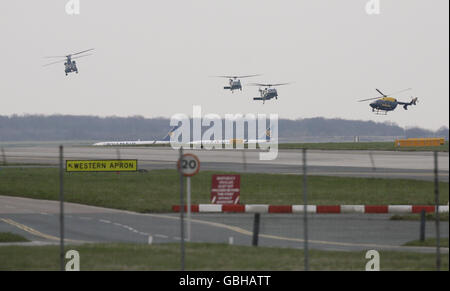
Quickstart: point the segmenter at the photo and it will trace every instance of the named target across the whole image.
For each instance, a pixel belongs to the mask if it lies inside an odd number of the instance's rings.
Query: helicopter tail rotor
[[[408,106],[416,105],[418,102],[418,97],[414,97],[416,98],[412,98],[411,102],[407,103],[404,104],[403,107],[405,110],[408,110]]]

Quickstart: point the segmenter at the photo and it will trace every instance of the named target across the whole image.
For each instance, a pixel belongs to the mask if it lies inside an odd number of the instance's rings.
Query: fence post
[[[426,213],[424,209],[421,210],[420,223],[420,241],[424,242],[425,240],[425,231],[426,217],[425,213]]]
[[[376,171],[376,168],[374,160],[372,151],[369,151],[369,155],[371,163],[372,169],[372,171]]]
[[[307,198],[307,162],[306,155],[307,151],[306,148],[303,148],[303,202],[304,206],[303,209],[304,215],[303,219],[304,223],[304,265],[305,271],[309,271],[309,260],[308,241],[308,232],[307,211],[307,203],[308,205]]]
[[[3,146],[1,149],[2,154],[3,164],[3,165],[7,166],[7,162],[5,152]]]
[[[121,159],[120,149],[118,148],[116,148],[116,153],[118,161],[119,160]]]
[[[438,167],[438,152],[434,150],[434,171],[435,177],[434,181],[435,189],[435,213],[436,235],[436,267],[439,272],[440,269],[441,262],[440,255],[440,226],[439,205],[439,188]]]
[[[185,253],[184,232],[184,178],[182,170],[181,171],[181,167],[179,171],[180,177],[180,234],[181,262],[181,271],[184,271],[185,267]],[[180,151],[180,158],[179,156],[180,166],[182,161],[183,155],[183,148],[181,147],[179,153]]]
[[[245,147],[242,151],[243,157],[243,169],[245,173],[247,171],[247,167],[246,156]]]
[[[260,221],[260,213],[255,213],[254,218],[253,233],[252,246],[258,246],[259,229]]]
[[[63,182],[64,175],[63,154],[63,147],[61,144],[59,147],[59,169],[60,191],[59,195],[60,201],[60,270],[64,272],[64,218],[64,194],[63,189],[64,191]]]

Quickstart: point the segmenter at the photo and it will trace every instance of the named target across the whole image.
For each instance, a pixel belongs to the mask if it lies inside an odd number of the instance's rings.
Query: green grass
[[[179,204],[179,174],[174,170],[153,170],[146,173],[65,173],[64,185],[65,201],[141,212],[170,212],[172,205]],[[325,205],[348,204],[384,205],[389,204],[434,204],[434,189],[433,182],[412,180],[334,177],[308,176],[308,203]],[[281,205],[302,204],[302,177],[297,175],[269,174],[241,174],[241,204],[266,204]],[[25,197],[38,199],[59,200],[59,181],[58,168],[2,168],[0,172],[0,195]],[[192,204],[210,203],[210,192],[212,175],[218,172],[203,171],[192,178]],[[442,182],[440,186],[441,202],[447,202],[449,198],[449,184]]]
[[[186,243],[186,270],[303,270],[304,262],[303,263],[304,254],[302,250],[293,249],[243,246],[233,246],[222,244]],[[80,255],[80,270],[180,270],[180,244],[159,244],[155,245],[131,244],[85,244],[87,245],[66,246],[66,250],[77,250]],[[59,270],[59,246],[1,246],[0,251],[0,270]],[[365,257],[365,252],[347,252],[310,250],[310,270],[352,270],[363,271],[368,261]],[[435,255],[404,252],[380,251],[380,270],[435,270]],[[448,255],[442,255],[442,270],[448,270]]]
[[[396,147],[393,142],[339,142],[317,143],[279,143],[278,146],[279,149],[300,149],[307,148],[305,149],[326,150],[371,150],[378,151],[376,150],[385,151],[430,151],[449,152],[449,143],[445,141],[445,144],[440,146],[418,147]],[[128,146],[131,147],[168,147],[171,145],[145,145],[143,146]],[[244,145],[244,148],[248,148],[248,145]]]
[[[404,246],[420,246],[435,247],[437,243],[437,242],[436,238],[429,238],[424,241],[417,240],[405,243]],[[447,238],[441,238],[440,241],[440,246],[448,248],[449,246],[449,239]]]
[[[406,215],[394,215],[389,219],[394,220],[402,220],[419,221],[421,218],[421,214],[410,214]],[[449,214],[447,213],[440,213],[439,216],[439,220],[442,221],[449,221]],[[434,221],[435,219],[435,214],[433,213],[428,213],[425,215],[425,219],[428,221]]]
[[[8,232],[0,232],[0,243],[17,242],[28,242],[29,240],[19,235]]]
[[[344,143],[283,143],[279,144],[279,149],[300,149],[304,148],[308,149],[327,150],[373,150],[396,151],[432,151],[449,152],[449,143],[447,142],[443,145],[439,146],[427,147],[395,147],[394,142],[346,142]]]

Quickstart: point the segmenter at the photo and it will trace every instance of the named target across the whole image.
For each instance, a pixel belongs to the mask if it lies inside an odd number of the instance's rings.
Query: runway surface
[[[117,242],[148,243],[150,236],[153,243],[180,242],[180,225],[179,214],[142,214],[70,203],[65,203],[65,230],[66,243],[73,244],[88,242]],[[389,221],[389,215],[346,214],[332,215],[317,215],[309,215],[309,246],[314,249],[351,251],[375,249],[433,253],[436,249],[425,247],[403,247],[404,242],[419,239],[419,221]],[[39,244],[59,242],[59,205],[57,201],[36,200],[23,198],[0,196],[0,232],[12,232],[20,234]],[[190,241],[201,242],[228,243],[231,236],[235,245],[251,245],[252,237],[253,216],[244,214],[197,214],[192,217],[192,232]],[[288,214],[268,214],[261,216],[261,222],[259,242],[261,246],[269,246],[299,248],[303,248],[303,216]],[[435,237],[434,223],[427,223],[426,232],[427,237]],[[448,222],[441,222],[441,237],[448,237]],[[448,248],[443,248],[442,253],[448,253]]]
[[[307,154],[307,174],[312,175],[324,175],[385,178],[398,178],[428,180],[434,179],[434,166],[433,153],[429,152],[360,151],[331,151],[309,150]],[[192,152],[200,158],[202,170],[233,171],[240,172],[265,173],[303,174],[302,154],[301,150],[279,150],[277,159],[270,161],[260,160],[259,150],[192,150],[187,152]],[[100,147],[65,146],[64,151],[64,159],[138,159],[139,169],[174,169],[178,156],[178,151],[165,147],[124,147],[118,148]],[[11,147],[5,148],[5,156],[8,163],[58,164],[58,148],[53,146],[27,146],[25,147]],[[438,153],[439,180],[449,182],[449,153]]]

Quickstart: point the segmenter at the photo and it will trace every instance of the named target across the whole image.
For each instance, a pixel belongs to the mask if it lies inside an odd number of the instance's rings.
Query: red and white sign
[[[240,175],[213,175],[212,179],[211,200],[212,204],[239,204],[240,194]]]
[[[184,176],[189,177],[196,175],[199,172],[200,168],[200,162],[197,156],[196,156],[192,154],[184,154],[180,160],[178,160],[177,165],[178,170],[181,171]]]

